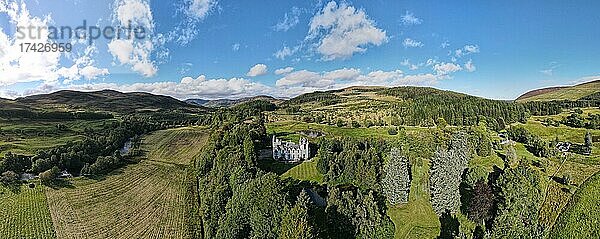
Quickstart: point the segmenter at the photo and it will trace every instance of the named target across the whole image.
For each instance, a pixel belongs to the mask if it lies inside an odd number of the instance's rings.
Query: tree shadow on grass
[[[21,184],[19,183],[13,183],[9,184],[0,184],[0,187],[3,187],[9,190],[11,193],[18,194],[21,192]],[[1,189],[0,192],[2,192]]]
[[[440,235],[436,238],[441,239],[454,238],[458,236],[460,223],[456,217],[451,215],[449,211],[445,211],[440,218],[441,228]]]
[[[57,190],[63,188],[75,189],[74,188],[76,187],[72,184],[71,180],[60,179],[56,179],[49,182],[43,184],[53,189]]]

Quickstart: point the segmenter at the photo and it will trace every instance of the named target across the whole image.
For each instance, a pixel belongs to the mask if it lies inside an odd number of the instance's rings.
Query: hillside
[[[262,100],[270,102],[277,105],[283,102],[283,100],[274,98],[275,97],[261,95],[261,96],[248,97],[244,98],[236,99],[219,99],[215,100],[197,99],[191,99],[185,100],[186,103],[201,106],[207,107],[214,108],[228,107],[255,100]]]
[[[528,105],[488,99],[477,97],[455,92],[426,87],[414,87],[404,86],[391,88],[377,87],[354,87],[338,90],[307,93],[291,99],[280,106],[280,112],[273,116],[272,120],[280,120],[298,118],[297,114],[302,116],[302,121],[311,122],[322,122],[335,125],[347,125],[351,124],[368,126],[389,124],[396,125],[429,126],[436,124],[442,119],[447,123],[453,125],[473,125],[485,118],[501,118],[500,124],[507,122],[516,122],[528,109]],[[549,107],[545,110],[553,108]]]
[[[156,95],[148,93],[135,92],[131,93],[123,93],[111,90],[106,90],[90,92],[82,92],[76,91],[64,90],[48,94],[34,95],[21,98],[17,98],[14,102],[21,105],[26,105],[34,108],[55,109],[75,109],[96,110],[123,113],[139,111],[176,110],[182,110],[190,112],[199,112],[204,111],[204,107],[188,104],[168,96]]]
[[[534,90],[528,92],[518,97],[516,100],[521,102],[532,101],[540,101],[563,100],[578,100],[591,95],[595,94],[600,93],[600,80],[596,80],[594,81],[588,82],[572,86],[552,87]]]

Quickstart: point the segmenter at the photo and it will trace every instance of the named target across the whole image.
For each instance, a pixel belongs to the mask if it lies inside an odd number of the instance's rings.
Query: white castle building
[[[282,141],[282,140],[273,135],[272,142],[273,158],[277,160],[288,162],[296,162],[308,159],[310,154],[309,145],[309,141],[305,138],[301,138],[298,144],[291,142]]]

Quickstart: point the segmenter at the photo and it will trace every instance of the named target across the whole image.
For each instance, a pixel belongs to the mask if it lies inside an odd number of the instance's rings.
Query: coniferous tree
[[[521,162],[515,169],[509,168],[503,173],[495,183],[495,187],[499,189],[499,198],[498,213],[494,220],[490,238],[543,238],[545,228],[539,222],[539,208],[543,200],[544,195],[540,185],[543,178],[539,176],[537,172],[525,163]]]
[[[592,142],[593,144],[592,139],[591,132],[588,130],[587,129],[585,136],[584,143],[587,148],[591,148],[592,146]]]
[[[297,198],[296,204],[292,207],[286,210],[285,214],[282,217],[281,227],[279,235],[279,238],[286,239],[310,239],[316,237],[315,232],[309,222],[309,208],[310,200],[308,195],[303,189],[300,194]]]
[[[384,194],[390,203],[390,204],[394,205],[400,203],[404,203],[408,202],[409,191],[410,187],[410,166],[407,158],[401,155],[400,149],[396,148],[392,148],[389,159],[388,163],[384,167],[384,177],[382,181],[382,186]]]
[[[435,212],[440,216],[446,211],[453,213],[459,212],[460,204],[460,195],[459,188],[463,171],[467,168],[470,155],[466,133],[460,132],[453,136],[449,149],[439,148],[435,153],[431,161],[432,163],[430,179],[431,202]]]

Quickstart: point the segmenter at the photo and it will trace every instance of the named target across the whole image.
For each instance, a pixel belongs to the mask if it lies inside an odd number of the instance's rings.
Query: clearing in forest
[[[95,179],[79,178],[70,181],[71,186],[58,189],[46,189],[51,214],[57,237],[66,239],[73,238],[189,238],[185,229],[185,218],[186,206],[184,196],[184,167],[179,163],[188,162],[196,153],[196,148],[202,148],[208,134],[205,129],[197,128],[182,128],[157,132],[144,138],[142,148],[147,149],[148,160],[144,157],[139,163],[131,164],[119,169],[104,177]],[[174,157],[169,152],[176,152],[179,158],[174,163]],[[161,140],[161,137],[166,137],[171,140]]]
[[[208,131],[201,127],[186,127],[182,128],[172,129],[157,131],[147,136],[142,139],[142,149],[146,154],[148,160],[187,165],[193,157],[199,154],[204,147],[200,147],[205,144],[208,137]]]

